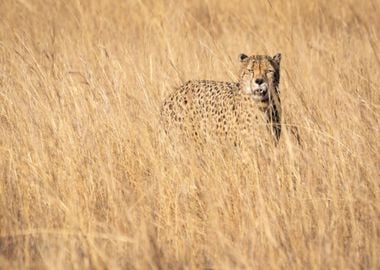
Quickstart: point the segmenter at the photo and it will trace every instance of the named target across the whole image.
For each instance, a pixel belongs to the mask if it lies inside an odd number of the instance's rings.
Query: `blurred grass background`
[[[379,269],[380,237],[379,173],[380,161],[379,119],[380,99],[380,4],[378,0],[318,1],[247,1],[103,0],[99,1],[79,0],[55,1],[51,0],[1,0],[0,9],[0,269],[256,269]],[[161,100],[176,86],[190,79],[236,80],[239,67],[237,55],[242,52],[249,54],[282,54],[281,95],[285,123],[298,127],[303,142],[302,147],[293,142],[285,130],[277,149],[256,149],[249,164],[241,162],[237,155],[224,156],[212,146],[200,155],[188,148],[162,148],[157,133]]]

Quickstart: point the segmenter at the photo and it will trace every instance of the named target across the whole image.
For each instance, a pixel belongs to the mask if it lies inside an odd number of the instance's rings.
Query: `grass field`
[[[1,0],[0,5],[0,269],[346,269],[380,269],[380,4],[379,0],[319,1],[254,1],[214,0],[198,1],[150,0],[98,1],[82,0]],[[173,88],[190,79],[236,80],[239,67],[237,56],[243,52],[250,54],[282,54],[281,93],[284,123],[297,126],[302,142],[299,146],[285,128],[278,147],[253,151],[249,163],[242,162],[236,154],[224,155],[215,147],[207,147],[202,154],[189,148],[165,147],[159,136],[159,110],[161,102]]]

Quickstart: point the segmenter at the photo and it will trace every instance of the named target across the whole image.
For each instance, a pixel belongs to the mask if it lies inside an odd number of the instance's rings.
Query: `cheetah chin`
[[[268,101],[269,97],[268,85],[266,83],[259,85],[258,85],[255,83],[254,82],[255,86],[248,85],[245,91],[251,95],[253,100],[263,102]]]

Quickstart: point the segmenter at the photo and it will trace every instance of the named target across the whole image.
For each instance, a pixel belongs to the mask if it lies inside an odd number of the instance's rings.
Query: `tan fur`
[[[277,143],[279,139],[281,130],[281,108],[278,88],[280,71],[280,55],[273,56],[275,57],[255,55],[249,57],[245,55],[240,55],[241,67],[239,82],[226,82],[199,80],[187,82],[179,87],[164,100],[161,110],[161,118],[166,131],[170,132],[173,128],[179,130],[185,135],[194,139],[199,142],[204,142],[208,138],[227,140],[235,144],[239,144],[244,141],[258,136],[268,138]],[[253,84],[259,80],[268,85],[268,95],[267,100],[255,100],[251,90]]]

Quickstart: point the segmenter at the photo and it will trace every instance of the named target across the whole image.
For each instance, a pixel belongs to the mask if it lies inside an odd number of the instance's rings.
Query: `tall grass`
[[[182,269],[187,268],[238,269],[380,269],[380,236],[380,119],[380,4],[377,0],[359,1],[248,1],[188,1],[156,0],[101,1],[1,0],[0,9],[0,268],[101,269]],[[165,147],[159,136],[159,109],[161,101],[176,86],[189,79],[236,80],[238,68],[237,55],[242,52],[253,54],[282,54],[281,95],[285,124],[297,126],[302,140],[301,147],[285,129],[277,148],[253,150],[249,163],[243,162],[236,153],[225,155],[213,146],[200,153],[184,146]]]

